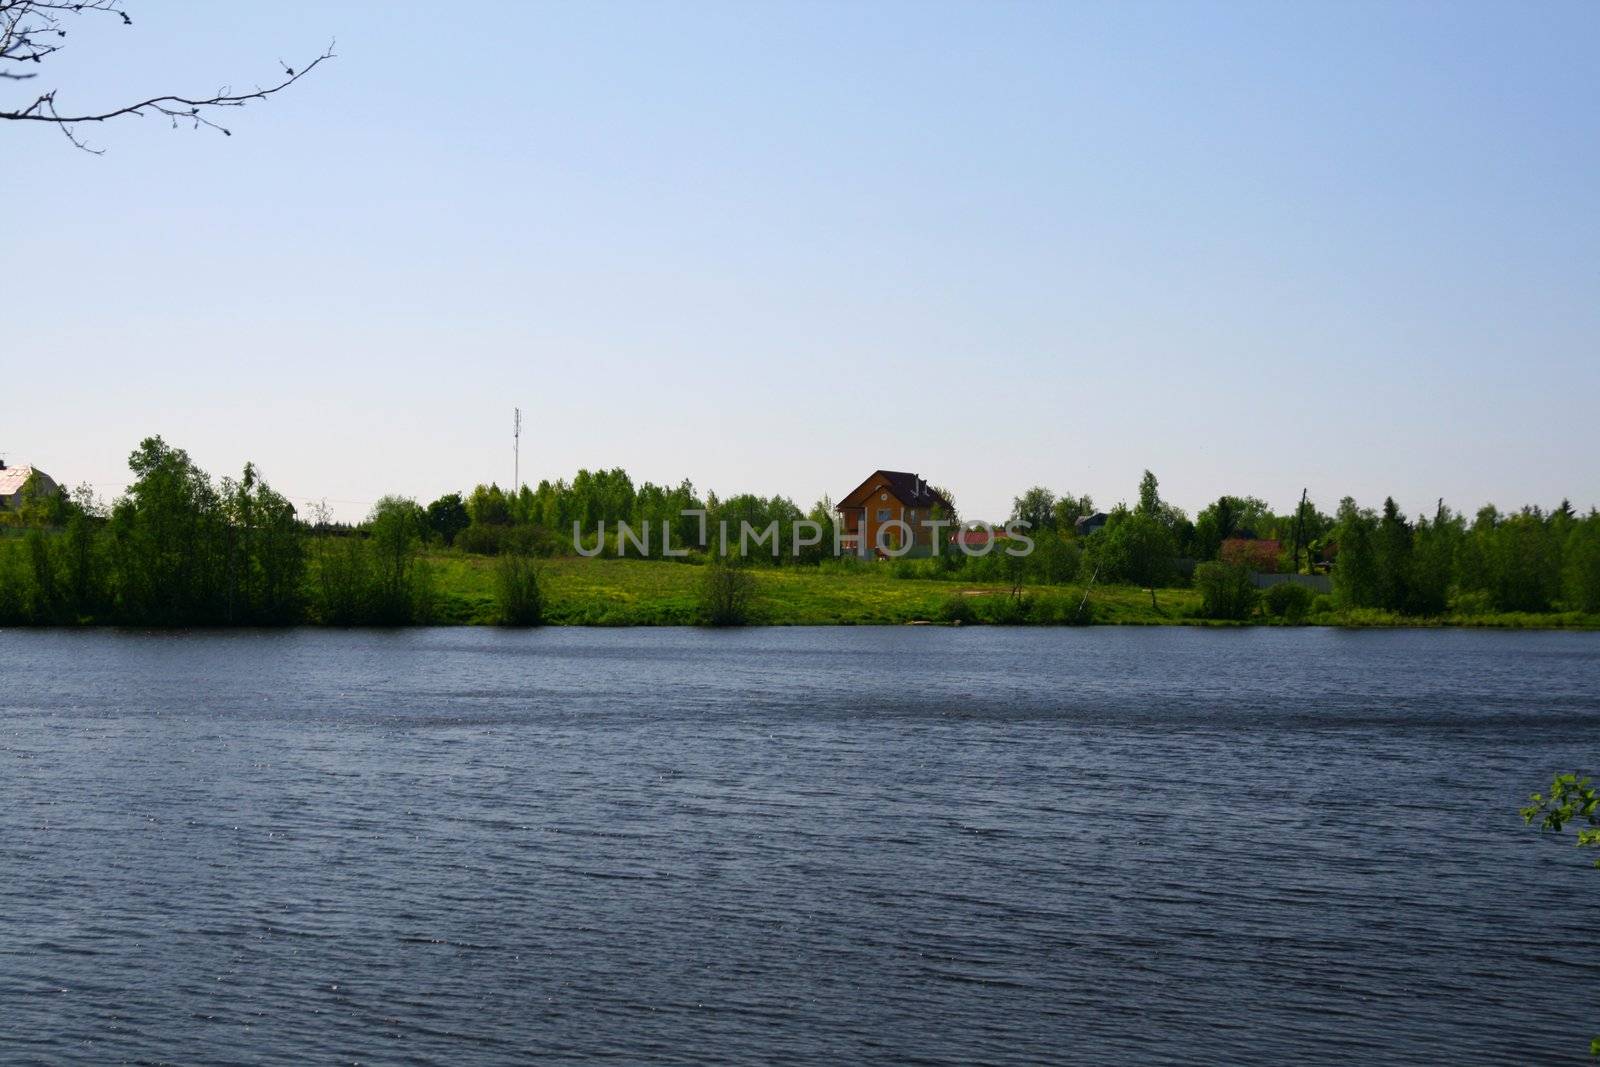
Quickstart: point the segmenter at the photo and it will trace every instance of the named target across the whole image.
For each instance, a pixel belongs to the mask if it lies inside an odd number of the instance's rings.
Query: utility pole
[[[1299,565],[1301,542],[1301,536],[1307,496],[1307,488],[1303,488],[1302,495],[1297,511],[1295,526],[1293,559],[1294,573],[1300,574]]]
[[[521,486],[520,481],[520,433],[522,422],[520,407],[514,407],[514,477],[512,489],[513,496],[519,495]]]

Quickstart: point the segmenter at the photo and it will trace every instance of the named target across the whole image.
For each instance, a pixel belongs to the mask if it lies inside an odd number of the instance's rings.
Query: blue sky
[[[1114,503],[1151,467],[1169,499],[1193,511],[1222,492],[1255,493],[1286,510],[1304,485],[1327,511],[1346,493],[1373,505],[1392,493],[1404,507],[1600,503],[1600,257],[1600,77],[1592,60],[1600,13],[1596,4],[478,4],[454,15],[435,4],[289,3],[245,6],[128,0],[133,28],[83,20],[45,77],[66,107],[263,81],[337,37],[339,58],[278,99],[225,116],[235,136],[166,129],[154,118],[84,131],[106,154],[81,154],[48,128],[0,128],[0,184],[11,207],[3,262],[11,300],[0,360],[9,389],[0,455],[115,493],[136,440],[158,432],[219,474],[253,460],[296,501],[327,497],[347,517],[387,491],[423,498],[511,476],[511,406],[525,409],[524,479],[621,464],[641,480],[693,479],[701,489],[840,497],[875,467],[910,469],[952,489],[965,515],[1003,518],[1012,496],[1035,482]]]

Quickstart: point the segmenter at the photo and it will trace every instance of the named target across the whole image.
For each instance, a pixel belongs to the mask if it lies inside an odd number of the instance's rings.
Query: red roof
[[[988,544],[992,540],[1008,539],[1009,534],[1003,529],[997,529],[992,531],[983,529],[961,529],[951,534],[950,540],[951,544],[980,545]]]

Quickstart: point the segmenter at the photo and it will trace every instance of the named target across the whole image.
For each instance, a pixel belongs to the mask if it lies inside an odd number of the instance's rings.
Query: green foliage
[[[1539,818],[1541,829],[1560,833],[1568,823],[1587,824],[1579,826],[1576,842],[1577,847],[1600,847],[1600,794],[1589,778],[1572,773],[1555,775],[1548,796],[1537,793],[1530,795],[1530,804],[1519,811],[1526,823],[1531,824]],[[1595,867],[1600,868],[1600,857],[1593,862]]]
[[[1600,514],[1592,513],[1580,522],[1575,522],[1567,537],[1564,554],[1564,575],[1565,595],[1569,606],[1577,610],[1590,613],[1600,612]]]
[[[419,621],[428,614],[425,609],[430,599],[428,575],[417,567],[426,514],[413,500],[395,496],[385,496],[375,504],[368,518],[371,585],[369,608],[370,621],[382,625],[398,625]]]
[[[1339,549],[1334,575],[1335,590],[1343,607],[1372,608],[1414,616],[1436,615],[1446,610],[1462,525],[1442,503],[1432,523],[1424,518],[1413,526],[1391,498],[1385,500],[1381,516],[1359,508],[1348,497],[1340,507],[1339,524],[1335,531]]]
[[[25,625],[31,622],[30,578],[25,572],[25,559],[17,542],[0,538],[0,625],[9,626]]]
[[[300,621],[303,615],[306,562],[303,527],[292,504],[261,481],[253,464],[247,464],[240,481],[223,480],[223,504],[228,532],[226,621],[285,626]]]
[[[1026,558],[1028,573],[1037,582],[1054,585],[1072,581],[1079,575],[1082,552],[1074,541],[1065,537],[1060,530],[1044,530],[1035,535],[1035,548],[1033,553]]]
[[[107,617],[110,612],[107,584],[108,579],[104,545],[98,534],[98,523],[80,508],[69,518],[62,542],[59,547],[62,582],[71,608],[72,622],[84,622]]]
[[[471,521],[468,510],[459,493],[444,494],[427,506],[426,526],[431,535],[447,546],[452,545],[458,535],[470,525]]]
[[[1549,610],[1561,586],[1561,547],[1558,533],[1537,509],[1529,508],[1515,515],[1501,517],[1492,506],[1480,510],[1463,551],[1460,582],[1464,588],[1486,591],[1496,610],[1504,612],[1540,612]]]
[[[292,623],[302,618],[305,569],[304,532],[292,505],[261,480],[253,465],[247,464],[239,481],[224,479],[219,490],[185,453],[156,437],[145,440],[129,459],[136,479],[115,506],[105,530],[103,551],[92,520],[86,515],[69,520],[66,541],[55,551],[64,581],[57,587],[35,582],[43,595],[66,598],[50,612],[73,621],[89,619],[159,626]]]
[[[1138,489],[1138,498],[1137,513],[1151,517],[1158,517],[1162,509],[1162,503],[1158,490],[1158,481],[1156,477],[1150,470],[1146,469],[1143,473]]]
[[[1018,497],[1014,499],[1012,512],[1010,518],[1014,521],[1028,523],[1027,529],[1037,531],[1055,528],[1056,522],[1055,508],[1057,503],[1055,495],[1044,486],[1034,486]]]
[[[700,611],[703,621],[712,626],[741,626],[749,623],[755,592],[755,580],[748,568],[735,561],[718,559],[704,566],[700,586]]]
[[[314,561],[313,605],[316,618],[323,624],[337,626],[359,625],[369,620],[373,584],[364,540],[356,536],[326,537],[315,540]]]
[[[497,525],[481,525],[473,524],[458,533],[454,539],[454,545],[466,552],[483,555],[495,555],[499,553],[501,545],[508,527]]]
[[[1338,546],[1337,564],[1333,572],[1333,584],[1336,597],[1341,607],[1362,607],[1377,606],[1379,599],[1379,568],[1376,548],[1377,516],[1368,509],[1359,509],[1352,498],[1346,497],[1341,503],[1334,535]]]
[[[496,592],[500,624],[508,626],[537,626],[543,619],[543,598],[537,567],[532,557],[522,552],[506,552],[496,562]]]
[[[837,517],[830,499],[826,497],[816,503],[806,517],[817,524],[821,530],[820,539],[816,545],[803,546],[795,557],[796,562],[812,565],[818,565],[825,559],[831,557],[834,550]],[[936,518],[942,517],[939,510],[936,506],[931,517]]]
[[[1268,588],[1263,594],[1262,601],[1268,615],[1293,623],[1300,623],[1309,612],[1315,595],[1312,590],[1304,586],[1287,581]]]
[[[1099,567],[1103,580],[1125,581],[1147,588],[1150,593],[1152,608],[1156,606],[1156,588],[1170,581],[1175,572],[1175,545],[1171,532],[1157,515],[1144,511],[1129,511],[1120,507],[1112,513],[1104,530],[1092,540],[1090,563]]]
[[[1336,605],[1342,625],[1396,625],[1431,616],[1453,625],[1594,626],[1600,613],[1600,514],[1577,515],[1566,503],[1548,514],[1532,507],[1508,516],[1487,506],[1470,525],[1445,507],[1412,524],[1391,499],[1378,514],[1344,500],[1335,523],[1306,503],[1297,515],[1273,516],[1262,501],[1246,496],[1221,496],[1192,523],[1161,498],[1155,476],[1146,471],[1135,508],[1116,507],[1103,534],[1078,540],[1072,524],[1093,502],[1035,486],[1016,500],[1016,513],[1034,524],[1031,555],[1015,557],[1002,540],[985,556],[969,557],[944,543],[936,556],[883,565],[833,556],[834,509],[825,498],[805,514],[784,496],[698,496],[692,484],[636,486],[622,469],[589,471],[508,494],[491,484],[441,497],[424,510],[410,501],[386,497],[360,529],[337,528],[322,516],[314,539],[291,505],[247,465],[239,478],[214,481],[182,451],[150,437],[129,458],[135,481],[107,513],[84,488],[72,496],[25,487],[25,507],[7,513],[0,543],[0,625],[115,623],[156,626],[250,624],[402,624],[439,616],[449,621],[494,621],[502,617],[495,567],[467,555],[563,556],[572,554],[573,521],[605,558],[638,551],[620,543],[616,522],[650,530],[648,555],[662,557],[661,525],[671,527],[673,547],[719,550],[723,523],[735,552],[744,527],[777,538],[758,545],[764,617],[787,621],[900,621],[937,617],[953,583],[979,587],[969,606],[976,616],[1034,622],[1078,622],[1078,596],[1048,592],[1096,574],[1095,603],[1105,621],[1160,621],[1156,591],[1174,578],[1176,555],[1210,555],[1230,532],[1325,546],[1338,601],[1301,604],[1299,592],[1268,592],[1267,612],[1271,618],[1328,620]],[[689,621],[710,616],[702,609],[701,568],[684,566],[666,598],[635,604],[629,592],[564,605],[539,582],[541,611],[557,621]],[[483,580],[469,599],[438,592],[431,574],[455,575],[482,565]],[[1236,617],[1242,592],[1213,591],[1205,610]],[[1186,612],[1219,578],[1205,571],[1194,590],[1171,594]],[[821,542],[795,549],[793,534],[803,518],[821,527]],[[1128,582],[1148,589],[1148,606],[1130,604]],[[791,599],[768,610],[766,598],[775,589]],[[428,562],[424,546],[453,548]]]
[[[1441,503],[1433,520],[1420,519],[1415,527],[1405,610],[1412,614],[1425,616],[1441,614],[1446,609],[1455,571],[1455,560],[1464,532],[1462,520]]]
[[[1527,825],[1539,820],[1541,831],[1546,830],[1560,834],[1568,823],[1577,824],[1576,845],[1581,848],[1600,848],[1600,794],[1589,778],[1574,773],[1554,775],[1548,795],[1532,793],[1529,804],[1519,811]],[[1590,1055],[1600,1057],[1600,1037],[1591,1039]],[[1600,858],[1596,858],[1592,866],[1600,869]]]
[[[118,577],[117,614],[122,619],[161,627],[221,622],[226,552],[226,539],[218,496],[208,477],[193,464],[187,454],[156,437],[146,439],[130,457],[129,466],[138,477],[112,511],[110,533]]]
[[[1228,539],[1246,534],[1261,536],[1270,511],[1265,502],[1253,497],[1240,497],[1225,495],[1198,513],[1194,525],[1193,551],[1196,559],[1204,561],[1218,559],[1222,543]]]
[[[973,598],[959,594],[953,594],[945,598],[939,608],[938,617],[940,621],[955,624],[971,624],[977,620],[977,614],[971,602]]]
[[[1094,503],[1090,495],[1074,496],[1068,492],[1058,497],[1053,508],[1054,522],[1057,529],[1068,536],[1074,532],[1077,520],[1094,513]]]
[[[1394,611],[1403,611],[1410,600],[1410,592],[1413,539],[1412,528],[1391,497],[1386,499],[1373,540],[1375,575],[1375,606]]]
[[[465,505],[472,524],[482,526],[506,526],[512,523],[510,504],[502,490],[495,484],[479,484],[473,489]]]
[[[1030,622],[1034,599],[1032,595],[1018,589],[1002,595],[981,597],[978,609],[979,616],[982,621],[995,625],[1023,625]]]
[[[1209,561],[1196,566],[1194,584],[1201,597],[1200,613],[1207,618],[1229,620],[1244,620],[1253,613],[1258,595],[1247,568],[1236,564]]]
[[[1071,594],[1050,593],[1037,596],[1032,603],[1029,621],[1037,625],[1087,625],[1093,621],[1093,606],[1086,598]]]

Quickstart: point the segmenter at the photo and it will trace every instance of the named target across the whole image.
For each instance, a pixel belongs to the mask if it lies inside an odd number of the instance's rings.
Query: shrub
[[[983,621],[996,625],[1021,625],[1029,622],[1033,604],[1033,598],[1030,594],[1017,593],[998,596],[987,596],[982,598],[981,614]]]
[[[1332,596],[1325,594],[1317,594],[1310,603],[1308,614],[1319,616],[1334,613],[1336,602]]]
[[[356,536],[318,538],[314,546],[316,583],[313,589],[313,602],[318,620],[324,624],[339,626],[358,625],[366,621],[371,594],[371,574],[363,541]]]
[[[537,626],[543,620],[543,599],[537,566],[528,554],[515,552],[501,554],[496,563],[496,594],[499,624],[506,626]]]
[[[1045,593],[1033,599],[1029,613],[1029,618],[1032,623],[1039,625],[1066,625],[1075,621],[1078,598],[1065,595]]]
[[[1453,599],[1452,608],[1456,614],[1472,616],[1491,614],[1494,610],[1494,606],[1491,596],[1487,591],[1478,590],[1459,592]]]
[[[716,560],[705,566],[700,589],[700,610],[704,621],[713,626],[739,626],[748,623],[755,590],[755,580],[748,570],[731,561]]]
[[[456,547],[467,553],[486,555],[494,555],[499,552],[502,539],[505,535],[506,527],[474,524],[457,533],[453,542]]]
[[[374,505],[368,520],[370,532],[367,548],[372,584],[369,608],[372,622],[382,625],[401,625],[421,621],[429,615],[431,604],[429,574],[418,566],[425,513],[413,500],[386,495]]]
[[[1033,602],[1031,616],[1032,622],[1042,625],[1089,625],[1093,620],[1093,604],[1079,594],[1068,593],[1057,595],[1042,595]]]
[[[1196,566],[1194,582],[1202,597],[1201,614],[1207,618],[1237,620],[1248,618],[1254,608],[1258,593],[1251,583],[1250,573],[1244,566],[1218,562],[1208,562]]]
[[[32,570],[25,564],[20,541],[0,540],[0,626],[24,624],[31,621],[32,585]]]
[[[1269,615],[1295,623],[1302,621],[1311,606],[1315,595],[1311,589],[1298,584],[1285,582],[1266,589],[1263,599],[1265,610]]]
[[[970,598],[959,594],[955,594],[946,598],[939,608],[939,620],[959,625],[974,623],[978,619]]]
[[[433,565],[428,560],[418,560],[414,567],[411,586],[411,613],[410,622],[419,625],[425,625],[433,622],[437,615],[439,598]]]

